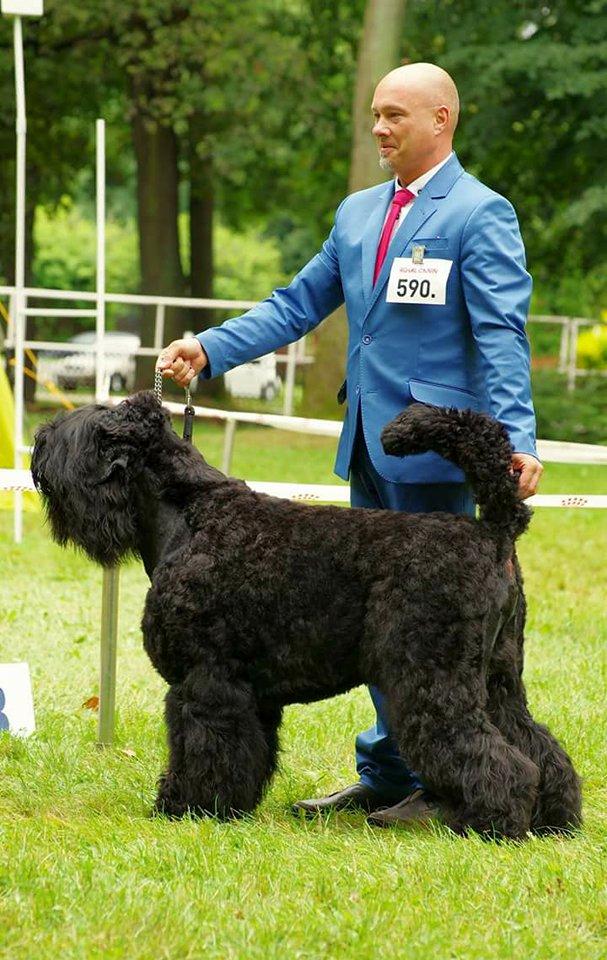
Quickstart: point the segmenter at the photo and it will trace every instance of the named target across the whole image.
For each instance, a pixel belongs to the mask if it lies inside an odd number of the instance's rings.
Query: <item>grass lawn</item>
[[[539,509],[520,547],[530,604],[526,677],[532,710],[564,741],[584,779],[585,826],[573,840],[532,839],[522,845],[458,839],[442,829],[402,833],[368,828],[362,815],[337,815],[324,822],[302,823],[288,813],[291,802],[353,781],[353,736],[373,720],[369,699],[362,688],[328,702],[286,709],[281,769],[258,813],[239,823],[151,821],[146,817],[165,755],[162,703],[165,687],[141,649],[139,622],[147,581],[139,564],[126,566],[121,579],[117,747],[101,752],[95,747],[96,715],[81,704],[98,691],[98,638],[101,571],[82,557],[52,545],[37,513],[26,514],[24,545],[12,545],[10,513],[0,511],[0,661],[27,660],[32,670],[38,729],[26,742],[0,735],[0,957],[15,960],[113,960],[301,958],[443,960],[492,960],[498,958],[601,960],[607,956],[606,670],[605,550],[607,518],[605,511]],[[331,472],[334,441],[239,426],[233,473],[253,479],[335,482]],[[605,493],[607,468],[548,465],[542,492]],[[213,463],[221,459],[222,429],[209,424],[196,426],[196,437]]]

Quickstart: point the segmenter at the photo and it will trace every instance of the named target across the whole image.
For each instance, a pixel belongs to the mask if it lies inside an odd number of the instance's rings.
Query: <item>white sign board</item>
[[[14,735],[27,736],[35,731],[34,709],[28,663],[11,663],[9,664],[0,664],[0,732],[7,731]]]
[[[429,259],[423,259],[421,263],[416,263],[415,259],[409,258],[395,258],[391,268],[386,299],[388,303],[421,304],[433,306],[446,305],[446,288],[453,261],[433,258]]]
[[[3,14],[22,16],[43,16],[43,0],[1,0],[1,10]]]

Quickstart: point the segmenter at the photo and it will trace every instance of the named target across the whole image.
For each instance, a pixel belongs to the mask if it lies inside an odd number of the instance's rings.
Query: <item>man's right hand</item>
[[[161,353],[156,363],[156,369],[162,372],[163,377],[172,378],[176,384],[184,388],[188,386],[193,378],[201,372],[208,364],[208,357],[198,340],[194,337],[173,340]]]

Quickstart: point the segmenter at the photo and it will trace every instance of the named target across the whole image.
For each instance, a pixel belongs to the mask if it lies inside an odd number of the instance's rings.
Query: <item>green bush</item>
[[[540,438],[545,439],[600,444],[607,444],[607,378],[596,376],[580,377],[576,383],[576,388],[572,393],[568,393],[566,387],[566,378],[553,371],[533,371],[533,396],[537,419],[537,433]]]
[[[42,207],[36,210],[35,233],[34,286],[70,290],[94,291],[96,281],[96,230],[94,221],[86,217],[82,209],[66,198],[64,205],[52,213]],[[279,241],[264,236],[260,229],[252,227],[237,233],[217,223],[214,230],[215,265],[214,296],[222,299],[259,300],[269,295],[274,288],[290,281],[282,269]],[[113,293],[140,293],[140,282],[137,228],[134,219],[121,222],[109,218],[106,227],[106,289]],[[69,320],[41,318],[37,321],[38,335],[44,339],[64,338],[91,326],[90,320],[74,318]],[[118,304],[108,306],[106,314],[107,328],[112,329],[126,320],[137,323],[137,308]],[[189,272],[188,215],[184,213],[178,218],[184,270]],[[90,302],[79,304],[72,302],[71,306],[91,307]],[[220,319],[228,314],[223,310]]]
[[[41,287],[90,291],[95,289],[95,262],[96,240],[95,223],[84,217],[80,209],[68,204],[52,214],[42,207],[36,211],[35,235],[34,284]],[[214,230],[215,264],[214,294],[217,298],[258,300],[270,294],[273,288],[290,280],[281,269],[281,255],[278,242],[262,236],[261,230],[250,227],[237,234],[219,223]],[[116,293],[137,293],[140,285],[137,231],[135,221],[120,223],[110,219],[106,226],[106,290]],[[189,272],[189,252],[187,248],[188,214],[181,214],[179,223],[184,271]]]
[[[279,243],[263,234],[261,228],[249,227],[242,231],[234,232],[219,222],[214,228],[214,296],[219,299],[234,299],[259,300],[268,296],[275,287],[288,283],[290,279],[283,271]],[[179,228],[184,269],[188,274],[190,262],[188,244],[188,215],[184,213],[179,216]]]
[[[35,226],[35,255],[33,267],[34,283],[39,287],[90,291],[94,290],[96,281],[96,228],[94,222],[85,218],[77,207],[67,205],[52,214],[43,208],[37,208]],[[138,248],[136,231],[133,224],[124,225],[110,219],[106,225],[106,289],[113,292],[134,293],[138,291],[139,283]]]

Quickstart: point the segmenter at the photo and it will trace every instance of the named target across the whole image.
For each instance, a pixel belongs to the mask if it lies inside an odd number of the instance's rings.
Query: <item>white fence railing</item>
[[[117,304],[155,307],[152,347],[141,347],[131,353],[138,356],[157,356],[165,344],[164,339],[165,314],[167,307],[201,311],[219,309],[237,312],[247,310],[256,305],[257,301],[126,294],[100,294],[90,291],[64,291],[46,288],[24,288],[23,293],[23,315],[35,317],[91,318],[96,320],[99,308],[104,311],[108,304]],[[285,379],[283,401],[283,412],[287,417],[293,414],[295,375],[297,366],[309,364],[312,359],[305,354],[305,338],[288,346],[287,353],[277,355],[277,362],[285,364]],[[62,341],[23,340],[22,349],[49,350],[59,353],[96,353],[96,366],[103,367],[103,352],[98,352],[96,344],[79,344]],[[9,298],[9,321],[5,344],[6,348],[15,349],[15,287],[0,286],[0,295]],[[30,307],[30,300],[43,300],[81,302],[95,303],[95,309],[84,309],[64,307]],[[103,401],[107,390],[100,372],[95,372],[100,385],[96,392],[96,400]]]
[[[214,310],[245,311],[256,305],[257,301],[126,294],[97,293],[93,291],[65,291],[48,288],[24,288],[24,316],[96,318],[99,310],[111,304],[115,304],[155,307],[152,347],[141,347],[135,353],[140,356],[156,356],[164,345],[164,328],[166,307],[188,310]],[[566,376],[568,393],[574,391],[577,377],[593,374],[607,375],[607,371],[588,370],[577,366],[577,344],[580,328],[584,326],[594,326],[597,321],[586,318],[551,315],[530,315],[528,322],[561,327],[558,366],[558,372]],[[283,413],[291,417],[293,410],[293,389],[296,366],[311,363],[311,358],[305,355],[305,345],[303,340],[289,346],[288,354],[276,356],[278,361],[286,364],[284,405]],[[96,346],[71,344],[63,342],[31,340],[24,342],[24,347],[59,352],[96,352]],[[6,346],[14,349],[15,287],[0,285],[0,295],[9,298],[9,327],[6,338]],[[91,309],[36,307],[29,306],[29,300],[76,301],[95,303],[95,307]]]

